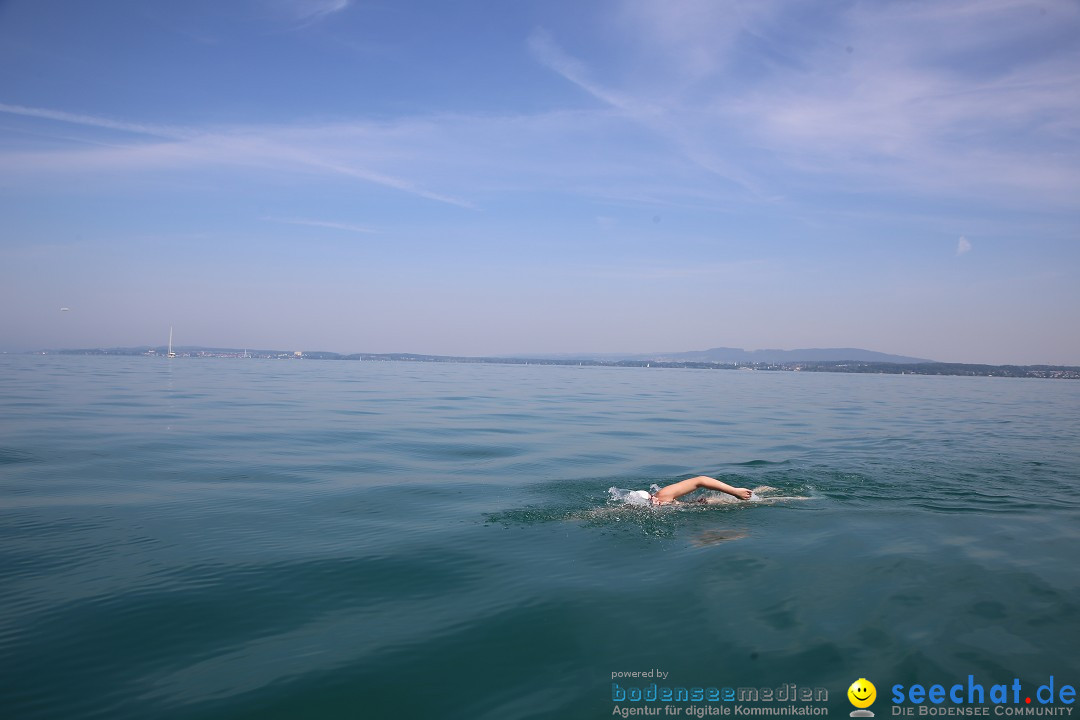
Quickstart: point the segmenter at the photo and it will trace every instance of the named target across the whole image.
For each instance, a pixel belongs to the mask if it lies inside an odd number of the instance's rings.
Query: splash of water
[[[615,503],[623,503],[635,506],[648,506],[652,505],[651,496],[660,490],[659,486],[655,483],[650,486],[650,491],[621,489],[613,486],[608,489],[609,499]]]

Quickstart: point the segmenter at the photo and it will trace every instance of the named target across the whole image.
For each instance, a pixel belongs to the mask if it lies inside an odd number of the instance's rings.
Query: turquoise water
[[[1080,575],[1075,560],[1080,532],[1080,382],[981,378],[359,362],[0,356],[0,716],[15,718],[580,718],[612,716],[612,673],[662,668],[673,686],[827,687],[831,717],[847,717],[847,686],[861,676],[877,683],[879,718],[891,684],[957,682],[972,674],[985,683],[1080,683]],[[608,487],[641,489],[701,472],[747,488],[766,484],[800,501],[655,509],[611,504]]]

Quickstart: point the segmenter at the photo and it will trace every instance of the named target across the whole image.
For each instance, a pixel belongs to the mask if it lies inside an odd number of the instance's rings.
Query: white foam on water
[[[650,493],[643,490],[630,490],[611,487],[608,491],[611,500],[618,502],[623,502],[630,505],[646,506],[651,505]]]

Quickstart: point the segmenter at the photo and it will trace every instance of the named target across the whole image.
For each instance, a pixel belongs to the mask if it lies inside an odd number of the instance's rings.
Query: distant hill
[[[788,350],[766,349],[749,351],[738,348],[721,348],[696,351],[658,354],[648,358],[660,361],[713,362],[718,363],[787,363],[810,362],[840,362],[845,361],[908,364],[935,362],[926,359],[894,355],[856,348],[821,348]]]
[[[279,351],[184,347],[174,349],[180,358],[250,358],[308,360],[446,362],[459,363],[532,364],[654,368],[747,369],[753,370],[923,375],[987,376],[992,377],[1080,379],[1080,366],[1059,366],[1041,365],[1023,366],[944,363],[851,348],[838,348],[748,351],[730,348],[717,348],[701,351],[642,355],[594,354],[516,357],[460,357],[401,353],[379,354],[357,353],[347,355],[323,351]],[[165,348],[143,348],[80,349],[37,351],[42,354],[91,355],[138,355],[164,358]]]
[[[501,357],[508,360],[525,359],[565,361],[590,361],[604,363],[631,362],[713,363],[722,364],[779,364],[848,362],[906,364],[924,364],[936,361],[853,348],[825,348],[788,350],[770,349],[748,351],[743,349],[720,347],[706,350],[648,354],[588,353],[533,354]],[[346,355],[328,351],[304,351],[303,356],[310,359],[356,359],[362,357],[373,359],[445,360],[491,360],[499,358],[457,357],[401,353],[382,354],[368,353]],[[260,357],[273,357],[293,355],[292,351],[191,346],[175,346],[174,351],[187,355],[236,355],[245,353]],[[165,354],[166,347],[137,346],[87,349],[66,349],[46,351],[60,354],[137,355],[150,353]]]

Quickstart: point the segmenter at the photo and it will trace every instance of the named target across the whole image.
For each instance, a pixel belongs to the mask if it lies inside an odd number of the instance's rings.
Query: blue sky
[[[777,348],[849,346],[957,362],[1080,364],[1080,6],[1074,0],[887,2],[362,2],[358,0],[114,1],[6,0],[0,12],[0,350],[164,343],[171,323],[179,344],[361,352],[492,354],[677,351],[712,347]]]

